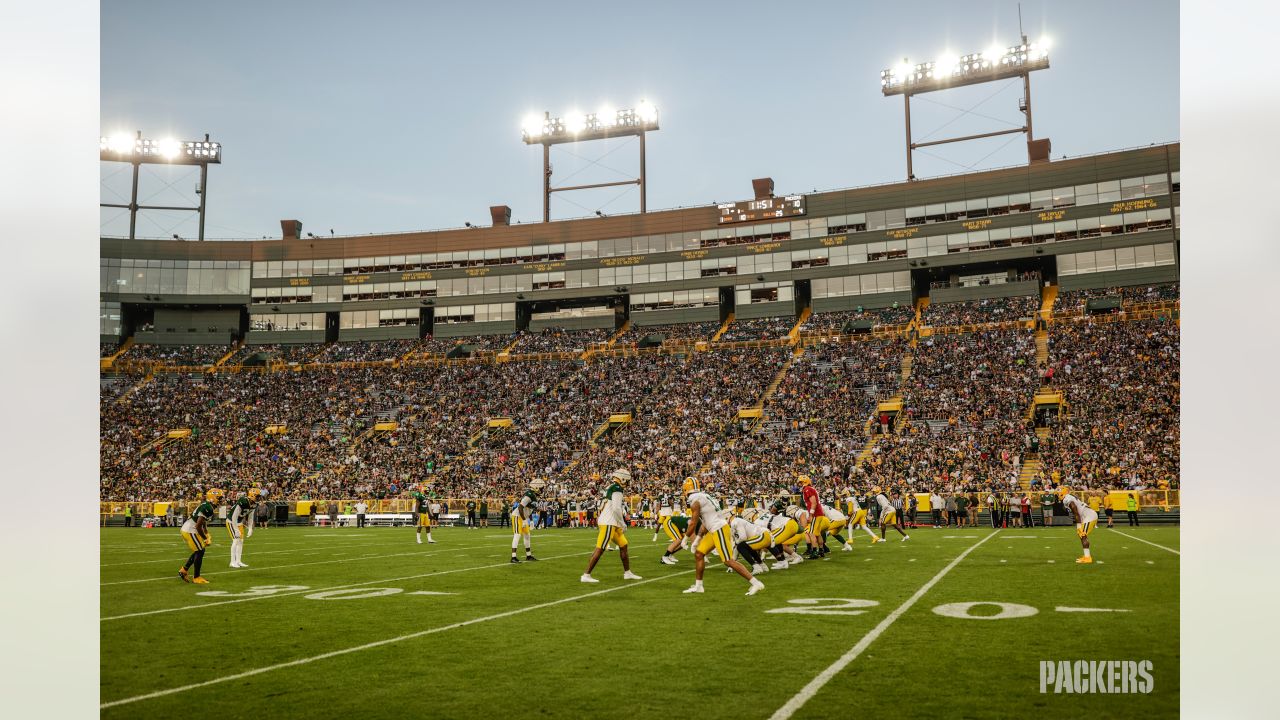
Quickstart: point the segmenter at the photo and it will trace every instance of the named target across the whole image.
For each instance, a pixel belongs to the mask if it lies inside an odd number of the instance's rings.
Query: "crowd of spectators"
[[[1178,283],[1147,286],[1110,287],[1071,290],[1060,293],[1055,303],[1055,310],[1061,312],[1083,311],[1086,301],[1109,297],[1120,296],[1123,305],[1142,303],[1178,300],[1180,291]]]
[[[119,347],[119,343],[115,342],[102,342],[100,345],[100,358],[108,357],[116,352]]]
[[[614,329],[602,328],[569,330],[561,328],[548,328],[538,331],[525,331],[520,333],[520,338],[512,349],[511,353],[526,354],[560,352],[582,352],[592,345],[607,343],[614,333]]]
[[[270,355],[273,360],[280,361],[288,364],[295,363],[302,364],[314,359],[326,346],[322,343],[300,343],[298,344],[276,344],[246,345],[242,347],[227,361],[226,365],[234,366],[239,365],[256,354],[263,353]]]
[[[119,359],[124,360],[153,362],[164,365],[181,366],[205,366],[214,364],[230,351],[232,347],[221,345],[160,345],[134,344]]]
[[[737,320],[730,324],[725,333],[720,337],[718,342],[730,342],[777,339],[786,337],[796,323],[796,318],[788,316]]]
[[[1039,384],[1033,332],[1027,329],[988,331],[958,335],[931,336],[919,342],[914,354],[911,374],[905,388],[904,399],[909,417],[946,420],[951,423],[977,424],[989,420],[1007,420],[1023,415]]]
[[[445,356],[455,347],[459,345],[472,345],[478,354],[490,354],[495,353],[503,349],[512,342],[515,336],[507,334],[491,335],[446,337],[439,337],[429,336],[421,340],[412,348],[414,356]]]
[[[632,493],[671,492],[684,476],[704,472],[724,493],[772,495],[805,471],[829,487],[869,482],[950,493],[1014,488],[1031,443],[1025,408],[1044,380],[1065,391],[1069,410],[1039,448],[1046,482],[1064,481],[1083,487],[1153,487],[1178,481],[1178,327],[1167,320],[1122,323],[1056,323],[1051,327],[1050,374],[1035,367],[1033,335],[1028,329],[924,338],[913,349],[903,340],[818,343],[797,357],[765,405],[762,422],[736,420],[738,408],[753,406],[792,353],[792,348],[719,349],[684,355],[597,356],[586,362],[567,360],[310,369],[286,373],[158,375],[121,402],[116,399],[132,382],[105,377],[101,391],[101,497],[112,501],[194,497],[209,486],[240,487],[259,483],[277,498],[392,497],[425,480],[443,497],[516,497],[534,476],[548,479],[551,496],[588,497],[614,467],[625,465],[633,472]],[[879,398],[901,393],[905,405],[898,432],[876,436],[866,465],[854,467]],[[142,455],[142,448],[180,427],[192,430],[190,439],[172,441]],[[616,413],[631,413],[631,421],[591,438]],[[903,356],[913,355],[913,371],[904,385],[900,380]],[[395,419],[396,430],[375,433],[375,422]],[[488,428],[489,418],[510,417],[511,426]],[[283,434],[265,432],[268,425],[284,425]]]
[[[725,446],[724,433],[733,427],[738,409],[754,405],[791,352],[788,348],[748,348],[694,354],[664,377],[637,407],[632,422],[602,437],[596,446],[588,446],[575,470],[576,475],[593,482],[621,464],[630,467],[637,493],[650,489],[658,493],[689,475],[694,475]]]
[[[922,325],[932,327],[955,326],[1012,321],[1034,317],[1040,306],[1040,297],[1033,295],[1029,295],[948,303],[931,304],[926,307],[922,316]]]
[[[1180,445],[1179,416],[1180,381],[1179,326],[1166,319],[1125,322],[1062,321],[1051,326],[1049,358],[1052,386],[1064,393],[1068,412],[1051,425],[1050,434],[1040,448],[1042,472],[1051,484],[1063,479],[1069,484],[1093,488],[1105,486],[1138,489],[1178,486]]]
[[[718,322],[696,322],[694,323],[659,325],[633,325],[630,331],[615,345],[635,345],[641,339],[650,335],[659,335],[664,336],[664,345],[692,344],[699,341],[709,341],[719,329],[722,323]]]
[[[908,305],[896,305],[892,307],[869,309],[859,308],[852,310],[818,313],[812,314],[800,331],[802,335],[816,335],[841,332],[848,323],[858,321],[870,321],[874,327],[908,325],[915,317],[914,307]]]
[[[418,339],[396,339],[394,340],[362,341],[350,341],[333,343],[317,358],[315,362],[328,363],[359,361],[363,362],[396,360],[402,357],[418,345]]]

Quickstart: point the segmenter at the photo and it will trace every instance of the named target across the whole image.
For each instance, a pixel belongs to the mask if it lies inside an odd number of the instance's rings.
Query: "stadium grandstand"
[[[401,509],[405,490],[428,481],[441,497],[508,503],[537,475],[563,500],[590,497],[614,465],[632,467],[634,501],[701,474],[732,498],[774,494],[802,471],[821,477],[828,488],[875,481],[920,493],[1026,493],[1061,482],[1093,492],[1137,490],[1146,508],[1178,506],[1179,145],[1175,143],[954,176],[804,195],[802,213],[783,222],[726,222],[715,206],[525,225],[301,240],[301,223],[284,220],[281,239],[205,242],[102,237],[100,246],[101,494],[104,522],[116,522],[126,507],[192,502],[210,487],[262,486],[291,521],[316,501],[368,499]]]

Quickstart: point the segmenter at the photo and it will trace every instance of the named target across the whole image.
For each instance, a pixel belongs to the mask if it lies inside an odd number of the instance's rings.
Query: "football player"
[[[876,486],[872,491],[875,501],[879,507],[879,525],[881,532],[879,542],[886,542],[887,527],[891,527],[902,535],[902,541],[908,540],[909,536],[904,532],[898,519],[896,510],[887,496]],[[896,489],[892,492],[897,493]]]
[[[654,527],[655,531],[653,537],[652,542],[656,542],[660,531],[666,529],[666,520],[673,515],[671,496],[666,493],[662,493],[658,500],[657,520]],[[681,528],[681,535],[683,532],[683,528]],[[668,530],[668,535],[672,534]]]
[[[765,573],[769,569],[764,565],[759,551],[770,548],[772,544],[772,537],[766,525],[756,524],[762,512],[753,508],[746,508],[740,516],[734,516],[730,521],[730,525],[737,550],[745,557],[751,561],[753,574]]]
[[[521,538],[523,538],[526,561],[537,561],[531,552],[530,525],[530,518],[533,512],[534,506],[538,499],[537,495],[545,486],[545,481],[540,478],[535,478],[518,502],[513,505],[510,513],[510,517],[513,530],[513,536],[510,563],[519,563],[517,556],[517,549]]]
[[[179,576],[185,582],[200,584],[209,584],[201,575],[202,562],[206,548],[212,545],[208,525],[214,514],[214,502],[219,502],[223,494],[221,490],[216,488],[207,491],[204,502],[200,503],[180,528],[180,533],[188,547],[192,552],[185,564],[179,570]]]
[[[598,579],[593,578],[591,574],[607,546],[612,544],[617,546],[624,571],[623,580],[638,580],[642,578],[629,570],[628,540],[625,535],[625,529],[627,525],[627,509],[624,496],[623,485],[630,482],[632,476],[628,470],[620,468],[612,472],[609,477],[610,483],[603,492],[604,501],[598,517],[598,532],[595,549],[590,559],[586,570],[579,580],[584,583],[599,583]]]
[[[816,559],[822,554],[819,549],[820,543],[818,525],[824,514],[817,490],[813,487],[811,478],[807,475],[800,475],[798,481],[801,488],[803,507],[807,521],[801,525],[808,545],[806,559]]]
[[[841,543],[843,551],[852,551],[852,546],[839,532],[847,526],[849,518],[841,511],[833,507],[823,504],[822,508],[824,513],[819,523],[821,535],[822,551],[827,552],[825,536],[830,535]]]
[[[852,536],[852,530],[857,529],[862,529],[871,539],[872,543],[877,542],[877,537],[867,524],[867,510],[861,506],[857,497],[852,491],[845,491],[848,493],[846,497],[846,508],[850,518],[847,525]]]
[[[668,515],[663,518],[663,529],[670,541],[660,562],[667,565],[675,565],[678,561],[674,555],[682,549],[687,548],[687,543],[684,537],[688,527],[689,517],[682,515]]]
[[[428,485],[424,483],[411,493],[415,518],[415,535],[417,544],[422,544],[422,531],[425,527],[428,544],[435,544],[431,534],[430,498],[426,493]]]
[[[1077,534],[1080,539],[1083,550],[1083,556],[1077,559],[1076,563],[1087,564],[1092,563],[1089,535],[1096,526],[1098,518],[1097,513],[1070,493],[1070,489],[1066,486],[1058,486],[1056,493],[1061,500],[1063,505],[1076,523]]]
[[[800,563],[804,560],[784,543],[799,532],[796,522],[785,515],[786,504],[780,500],[774,503],[767,511],[762,511],[755,519],[755,524],[764,526],[769,529],[771,540],[769,548],[776,561],[772,568],[773,570],[787,569],[790,564]]]
[[[244,542],[247,537],[251,537],[253,530],[256,505],[261,492],[257,487],[253,487],[245,494],[238,495],[225,521],[231,544],[230,551],[230,568],[248,568],[242,561]]]
[[[719,503],[702,489],[697,478],[687,477],[684,482],[682,490],[691,519],[686,534],[687,539],[692,540],[700,527],[706,531],[695,546],[695,583],[683,593],[704,593],[703,580],[706,555],[713,549],[717,550],[724,563],[749,582],[750,587],[746,595],[754,595],[765,586],[733,557],[734,547],[731,541],[731,529],[722,514]]]

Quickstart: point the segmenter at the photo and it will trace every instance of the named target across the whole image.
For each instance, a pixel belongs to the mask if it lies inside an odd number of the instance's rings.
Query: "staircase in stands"
[[[217,367],[221,366],[238,353],[245,346],[245,341],[242,339],[235,344],[230,350],[214,363],[212,367]]]
[[[710,342],[715,342],[719,340],[722,335],[726,332],[735,319],[735,313],[729,312],[724,322],[712,337]]]

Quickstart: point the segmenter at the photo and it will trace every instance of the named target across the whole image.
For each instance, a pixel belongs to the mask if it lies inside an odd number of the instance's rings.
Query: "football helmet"
[[[211,488],[206,493],[206,500],[210,502],[218,502],[223,496],[223,490],[216,488]]]
[[[682,492],[685,497],[694,492],[697,492],[701,490],[701,485],[698,479],[691,476],[684,478],[682,488]]]
[[[631,473],[627,470],[623,468],[619,468],[610,473],[610,477],[621,485],[625,486],[627,484],[631,481]]]
[[[802,486],[808,486],[812,484],[812,480],[809,476],[805,474],[800,474],[797,479],[798,484]]]
[[[1070,492],[1070,488],[1065,485],[1061,485],[1056,489],[1055,493],[1060,500],[1065,498]]]
[[[540,478],[536,478],[529,483],[529,488],[535,492],[539,492],[542,491],[546,484],[545,480]]]
[[[251,487],[248,491],[248,498],[252,501],[256,501],[261,497],[263,493],[259,488],[255,487]]]

